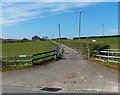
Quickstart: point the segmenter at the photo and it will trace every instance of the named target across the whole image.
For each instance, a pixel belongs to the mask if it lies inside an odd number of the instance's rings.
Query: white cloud
[[[47,16],[43,14],[45,13],[54,14],[61,12],[67,11],[72,8],[79,7],[79,8],[81,7],[85,7],[93,4],[95,3],[88,3],[90,2],[85,3],[81,2],[82,3],[57,3],[53,2],[55,3],[51,2],[53,3],[49,2],[45,3],[44,2],[42,3],[36,2],[38,3],[31,3],[33,2],[25,3],[20,2],[18,3],[3,3],[2,7],[3,13],[2,15],[3,21],[2,23],[5,24],[10,24],[18,22],[24,21],[38,17],[42,17]]]
[[[26,19],[13,19],[11,20],[3,20],[3,22],[1,23],[6,24],[17,23],[17,22],[26,21]]]

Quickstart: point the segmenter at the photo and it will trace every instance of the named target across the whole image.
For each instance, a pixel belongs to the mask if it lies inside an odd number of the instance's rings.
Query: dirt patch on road
[[[71,78],[76,77],[81,73],[79,72],[71,72],[67,74],[66,74],[64,78],[66,79],[67,78]]]

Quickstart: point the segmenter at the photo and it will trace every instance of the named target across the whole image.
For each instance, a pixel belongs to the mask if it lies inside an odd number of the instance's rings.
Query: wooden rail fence
[[[54,56],[57,58],[61,57],[59,56],[63,54],[62,53],[61,50],[64,48],[60,47],[57,47],[53,50],[49,51],[35,54],[31,55],[23,55],[9,56],[0,56],[1,59],[4,58],[13,58],[14,60],[0,60],[0,62],[2,66],[3,67],[7,65],[18,65],[17,61],[18,62],[30,62],[32,63],[28,63],[34,65],[34,61],[40,60],[43,59]],[[24,59],[19,60],[21,59],[16,59],[19,58],[28,58],[26,57],[30,57],[30,59],[22,60]],[[10,62],[14,62],[14,64],[10,64]],[[44,56],[41,56],[42,55]]]
[[[37,58],[33,58],[32,60],[32,64],[34,64],[34,61],[46,58],[53,56],[56,56],[57,55],[56,51],[58,50],[54,50],[46,52],[45,52],[32,55],[33,57],[36,56],[45,54],[52,53],[54,53],[46,56],[45,56]]]
[[[120,62],[120,50],[118,49],[111,49],[107,50],[108,49],[101,51],[94,51],[93,57],[96,58],[97,58],[97,60],[105,62],[119,63],[120,63],[119,60]]]

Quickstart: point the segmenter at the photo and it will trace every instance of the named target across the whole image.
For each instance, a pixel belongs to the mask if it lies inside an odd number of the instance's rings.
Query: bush
[[[107,43],[103,42],[92,42],[88,44],[88,46],[90,50],[90,57],[94,57],[93,56],[94,51],[96,51],[100,52],[102,50],[111,48],[109,47],[111,46]]]

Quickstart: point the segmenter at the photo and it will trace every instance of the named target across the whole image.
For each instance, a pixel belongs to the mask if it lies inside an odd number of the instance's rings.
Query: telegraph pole
[[[79,19],[78,24],[78,28],[79,36],[79,40],[80,40],[81,28],[81,18],[83,11],[79,11],[79,17],[78,21]]]
[[[61,33],[60,28],[60,24],[58,25],[59,27],[59,46],[61,46],[60,37],[60,33],[61,35],[60,31]]]

